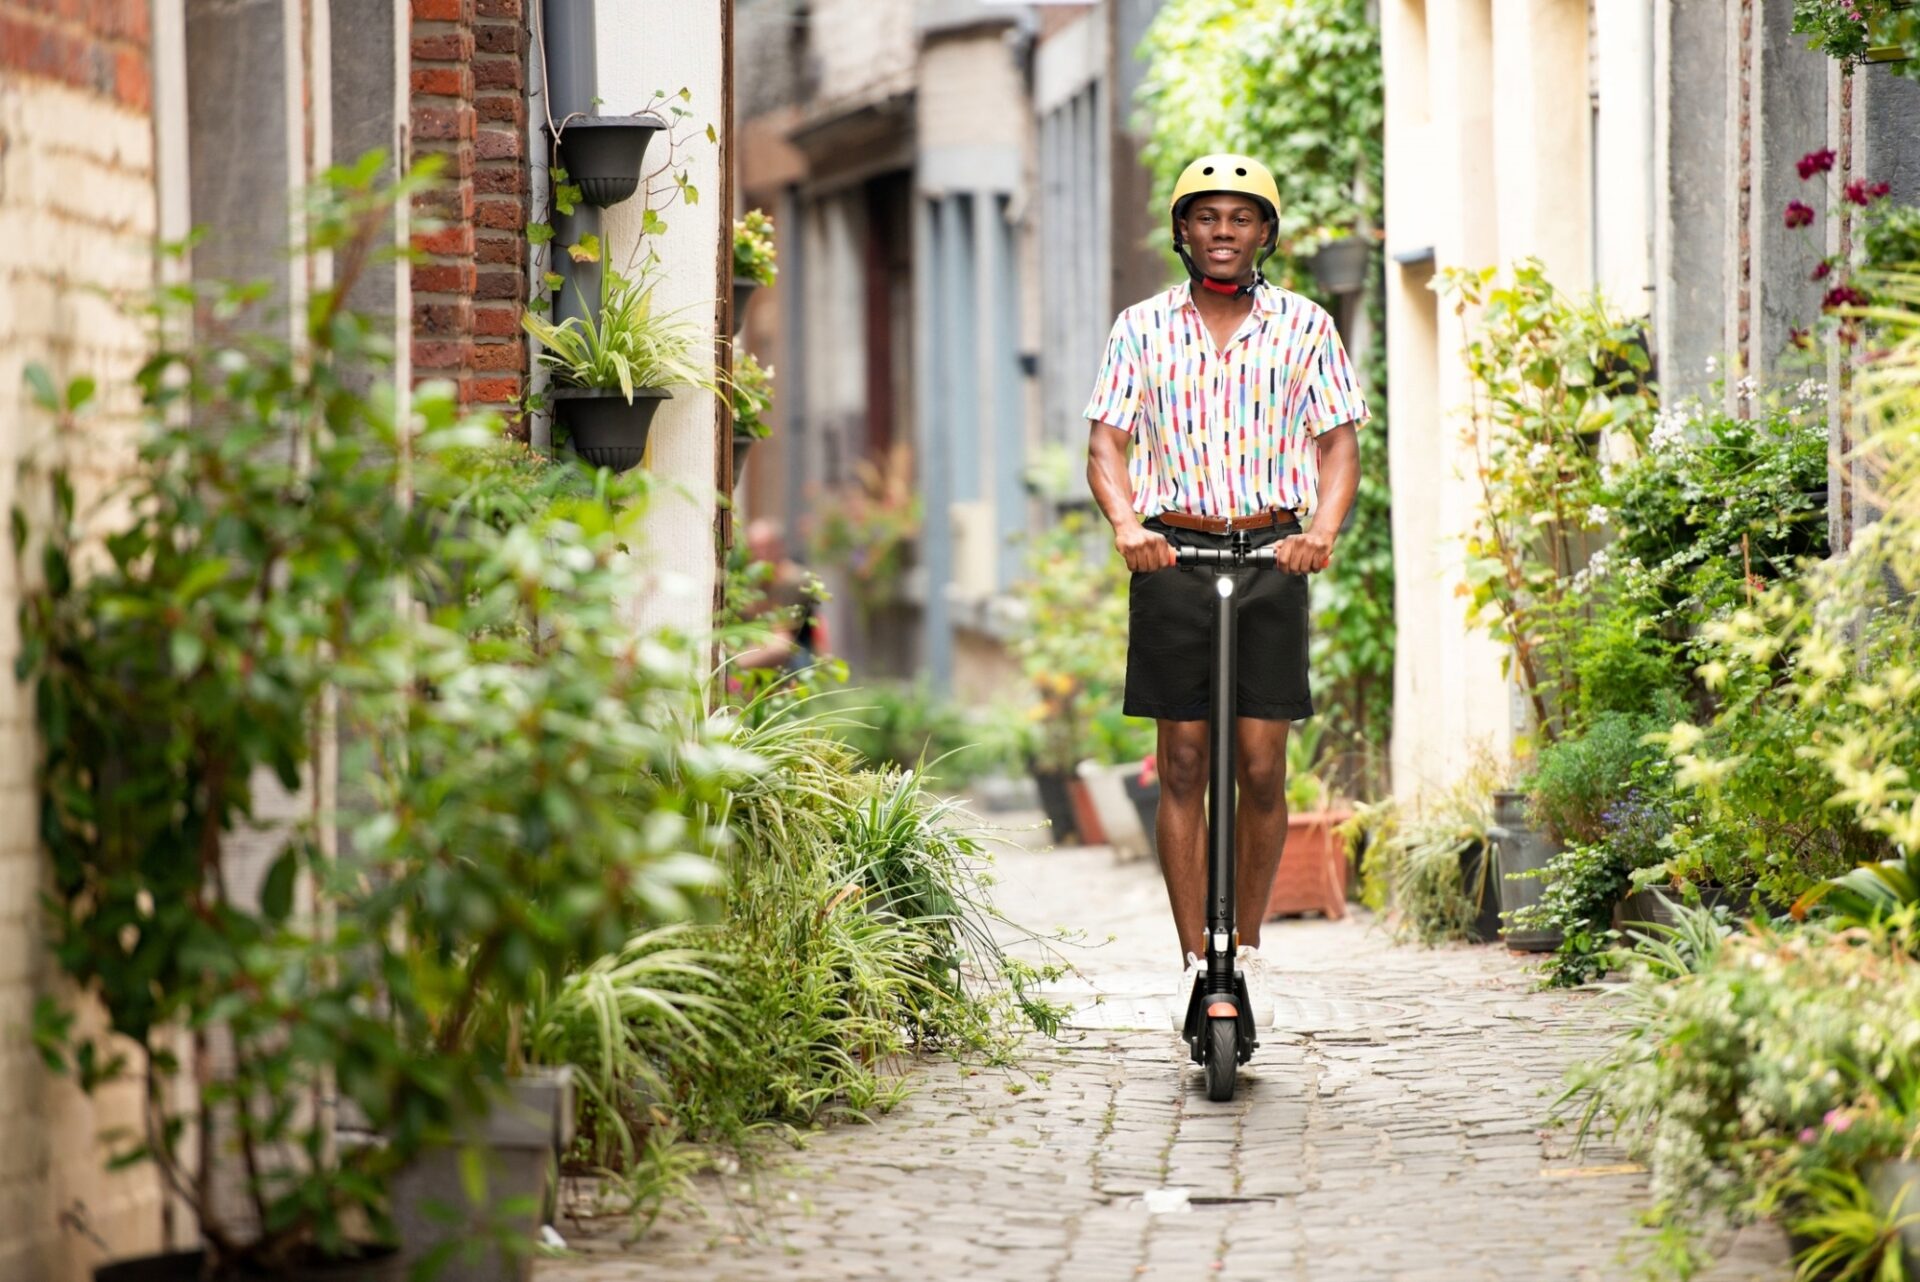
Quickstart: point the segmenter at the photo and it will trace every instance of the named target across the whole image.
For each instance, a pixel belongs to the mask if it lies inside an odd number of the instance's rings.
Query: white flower
[[[1610,519],[1611,513],[1604,505],[1594,504],[1589,509],[1586,515],[1586,523],[1593,526],[1600,526],[1606,524]]]
[[[1710,375],[1717,373],[1719,368],[1718,361],[1716,356],[1709,355],[1706,359],[1705,364],[1705,372]]]
[[[1526,460],[1529,467],[1542,467],[1551,459],[1551,452],[1549,446],[1544,442],[1537,442],[1529,449]]]

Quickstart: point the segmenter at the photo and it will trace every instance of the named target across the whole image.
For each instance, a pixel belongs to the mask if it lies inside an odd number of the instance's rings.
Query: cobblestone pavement
[[[1633,1276],[1624,1254],[1646,1178],[1616,1150],[1594,1147],[1579,1155],[1543,1121],[1565,1064],[1600,1044],[1591,996],[1534,992],[1525,960],[1497,948],[1394,948],[1367,918],[1270,922],[1261,949],[1276,961],[1283,997],[1232,1102],[1214,1105],[1167,1021],[1174,944],[1157,873],[1149,862],[1118,865],[1104,848],[1003,853],[999,903],[1030,926],[1072,925],[1105,942],[1076,954],[1080,975],[1058,986],[1077,1011],[1059,1042],[1034,1039],[1018,1070],[969,1070],[941,1061],[916,1066],[914,1094],[873,1126],[835,1126],[770,1159],[750,1193],[739,1177],[702,1182],[703,1207],[671,1210],[640,1243],[625,1242],[625,1222],[562,1222],[576,1258],[542,1263],[537,1282],[626,1282],[631,1279],[1017,1279],[1037,1281],[1311,1279],[1315,1282],[1584,1282]],[[1749,1229],[1708,1277],[1717,1282],[1792,1276],[1777,1234]]]

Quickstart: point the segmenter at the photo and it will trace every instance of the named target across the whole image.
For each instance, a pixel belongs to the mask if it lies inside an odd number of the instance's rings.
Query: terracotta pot
[[[1068,793],[1073,808],[1080,844],[1088,846],[1107,844],[1107,837],[1091,794],[1085,782],[1076,775],[1068,779]]]
[[[1344,842],[1332,830],[1352,816],[1349,810],[1324,810],[1289,815],[1288,831],[1279,866],[1266,908],[1267,917],[1316,911],[1332,921],[1345,917],[1348,869]]]

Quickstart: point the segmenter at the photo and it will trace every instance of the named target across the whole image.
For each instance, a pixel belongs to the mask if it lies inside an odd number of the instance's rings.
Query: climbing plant
[[[1139,55],[1151,69],[1138,97],[1156,211],[1164,211],[1178,172],[1195,156],[1224,150],[1248,153],[1268,163],[1280,188],[1279,249],[1266,268],[1268,278],[1291,289],[1311,290],[1310,257],[1325,239],[1380,226],[1384,111],[1379,31],[1368,17],[1366,0],[1168,0],[1145,35]],[[1383,746],[1390,726],[1394,645],[1393,570],[1387,476],[1385,369],[1378,342],[1360,360],[1372,419],[1359,433],[1362,476],[1351,520],[1331,569],[1315,584],[1313,667],[1323,708],[1358,742]],[[1381,290],[1370,284],[1366,307],[1375,335],[1385,333]]]
[[[1870,61],[1891,61],[1897,74],[1920,79],[1920,10],[1908,0],[1794,0],[1793,31],[1809,37],[1807,46],[1851,67]]]

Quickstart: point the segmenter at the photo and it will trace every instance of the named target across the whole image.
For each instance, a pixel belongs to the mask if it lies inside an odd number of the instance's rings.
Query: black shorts
[[[1123,711],[1130,716],[1172,720],[1203,720],[1209,718],[1216,570],[1210,567],[1177,567],[1130,576],[1128,656]],[[1236,715],[1267,720],[1302,720],[1314,714],[1308,675],[1308,576],[1280,571],[1270,560],[1258,568],[1237,571],[1238,633]],[[1175,546],[1226,547],[1232,537],[1171,528],[1151,517],[1145,527],[1168,538]],[[1296,521],[1250,532],[1253,547],[1267,547],[1301,530]]]

